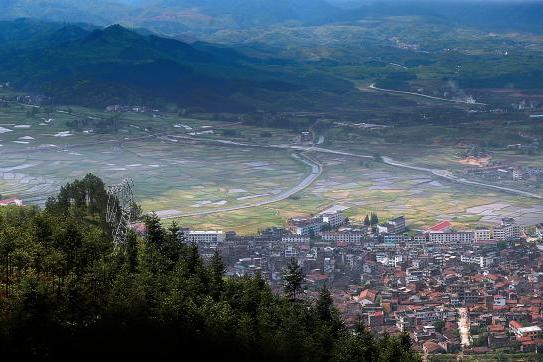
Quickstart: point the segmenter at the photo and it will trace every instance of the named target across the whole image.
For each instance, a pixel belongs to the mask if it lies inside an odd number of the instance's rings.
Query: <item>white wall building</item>
[[[301,235],[286,235],[282,237],[281,241],[284,243],[290,243],[299,244],[308,243],[310,242],[310,238],[309,236]]]
[[[323,223],[325,223],[329,224],[331,228],[336,228],[342,225],[346,222],[347,218],[344,214],[338,211],[334,213],[328,213],[322,214],[322,219]]]
[[[485,268],[493,264],[494,262],[494,258],[487,256],[466,255],[462,255],[461,258],[461,262],[472,264],[477,264],[481,268]]]
[[[433,232],[429,234],[429,242],[436,244],[471,244],[474,240],[474,232],[463,231],[465,232],[455,232],[435,233]]]
[[[475,241],[486,240],[492,240],[493,238],[493,231],[490,229],[477,229],[475,230],[474,231],[474,239]]]
[[[365,238],[367,234],[361,231],[360,232],[356,231],[348,231],[344,232],[325,232],[321,233],[321,238],[325,241],[344,242],[350,244],[358,244],[362,242]]]
[[[289,220],[289,228],[294,234],[301,235],[317,235],[321,230],[324,224],[321,217],[317,217],[313,218],[297,218]]]
[[[520,239],[521,235],[521,233],[520,226],[516,224],[511,224],[509,225],[505,225],[501,227],[496,228],[493,230],[494,234],[494,239],[501,241],[507,241],[516,240]]]
[[[189,231],[187,240],[188,242],[200,244],[200,243],[207,244],[218,244],[224,242],[225,238],[225,233],[222,231]]]

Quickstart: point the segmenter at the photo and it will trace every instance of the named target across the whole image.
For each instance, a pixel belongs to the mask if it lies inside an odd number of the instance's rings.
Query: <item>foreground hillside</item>
[[[332,303],[329,291],[323,289],[317,302],[299,300],[300,282],[286,277],[287,297],[275,295],[261,277],[225,278],[222,260],[216,254],[208,263],[201,260],[196,245],[187,245],[179,238],[176,226],[164,231],[156,217],[147,217],[145,237],[130,235],[126,244],[114,248],[104,216],[107,197],[101,180],[89,174],[85,179],[66,185],[55,199],[50,199],[44,212],[31,208],[1,208],[0,213],[0,261],[2,265],[0,303],[0,342],[3,356],[23,360],[81,356],[90,357],[114,356],[133,357],[199,356],[205,358],[218,357],[226,360],[230,357],[240,360],[342,360],[417,361],[420,357],[411,351],[409,336],[375,338],[360,324],[354,333],[345,327]]]

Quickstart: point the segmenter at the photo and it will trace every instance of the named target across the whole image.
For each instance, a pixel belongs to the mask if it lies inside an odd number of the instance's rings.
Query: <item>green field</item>
[[[0,134],[0,195],[16,196],[41,205],[66,182],[92,171],[109,183],[117,183],[127,176],[134,179],[137,199],[146,212],[156,211],[162,218],[220,210],[266,200],[297,185],[309,174],[310,167],[293,158],[291,150],[237,146],[217,143],[221,140],[264,145],[293,144],[297,143],[297,133],[285,130],[252,127],[217,121],[203,115],[189,119],[175,114],[122,113],[118,132],[101,134],[90,128],[73,129],[67,126],[72,120],[90,117],[109,119],[113,114],[79,107],[58,107],[47,112],[43,108],[31,115],[32,107],[15,104],[0,109],[0,124],[4,133]],[[348,207],[347,213],[353,220],[361,220],[369,212],[376,212],[384,219],[402,214],[408,218],[411,228],[422,228],[444,219],[452,220],[460,227],[495,221],[504,216],[514,216],[530,224],[543,220],[543,210],[537,201],[500,192],[451,183],[428,174],[346,156],[308,152],[311,157],[323,165],[323,173],[315,182],[294,197],[263,206],[239,210],[178,218],[181,224],[195,228],[235,230],[241,233],[252,233],[270,226],[284,225],[289,217],[314,214],[336,204]],[[416,146],[411,144],[390,144],[370,135],[356,139],[328,133],[323,147],[363,154],[384,154],[411,164],[457,170],[463,167],[455,158],[456,147],[449,145]],[[496,157],[513,159],[522,164],[541,165],[541,156],[526,156],[496,151]]]

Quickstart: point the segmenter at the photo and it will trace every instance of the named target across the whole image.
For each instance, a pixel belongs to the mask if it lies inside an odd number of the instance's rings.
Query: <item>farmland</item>
[[[266,227],[282,225],[291,216],[313,214],[333,205],[348,206],[347,215],[359,221],[369,212],[376,212],[384,218],[405,214],[413,227],[423,227],[443,219],[450,219],[460,226],[467,226],[479,222],[495,222],[504,216],[514,216],[528,223],[543,220],[543,211],[537,200],[487,189],[456,184],[425,173],[391,166],[372,160],[293,147],[298,143],[297,133],[288,130],[253,127],[230,122],[220,122],[204,115],[194,118],[166,112],[156,113],[127,112],[116,114],[80,107],[57,107],[47,110],[14,103],[0,109],[1,136],[0,195],[22,197],[26,202],[41,205],[66,182],[92,172],[105,179],[106,183],[116,183],[129,176],[135,180],[137,200],[146,212],[156,211],[162,218],[177,219],[184,225],[196,228],[233,229],[241,233],[255,232]],[[424,147],[407,144],[390,144],[377,137],[366,137],[367,142],[355,142],[343,133],[340,138],[332,128],[326,135],[323,147],[364,155],[383,154],[413,165],[458,170],[463,167],[455,157],[455,146],[432,144]],[[118,128],[115,132],[97,132],[87,123],[74,129],[73,119],[109,119],[117,116]],[[308,163],[304,163],[297,155],[309,158],[322,166],[322,174],[294,194],[284,198],[278,196],[296,187],[312,172]],[[532,165],[541,165],[540,156],[529,157],[506,151],[496,151],[494,157]],[[259,204],[263,205],[244,209],[237,208]],[[286,148],[272,147],[268,145],[282,145]]]

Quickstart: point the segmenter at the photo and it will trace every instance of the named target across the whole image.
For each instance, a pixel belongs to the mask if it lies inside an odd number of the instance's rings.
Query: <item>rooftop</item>
[[[453,225],[452,225],[450,221],[443,221],[429,228],[428,231],[433,232],[439,232],[452,228]]]

